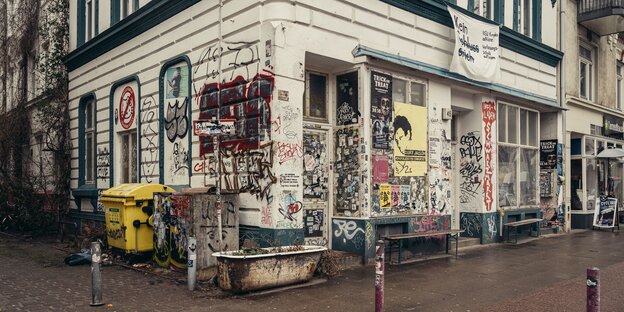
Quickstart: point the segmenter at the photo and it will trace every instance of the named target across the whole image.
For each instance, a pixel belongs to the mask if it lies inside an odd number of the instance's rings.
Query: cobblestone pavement
[[[585,311],[585,268],[593,266],[601,267],[602,297],[602,311],[624,311],[624,242],[618,233],[587,231],[536,240],[517,245],[480,246],[463,250],[457,260],[450,258],[386,267],[386,311]],[[143,273],[116,266],[103,267],[103,299],[107,305],[100,307],[90,307],[90,266],[69,267],[62,264],[66,253],[53,248],[56,244],[17,240],[0,233],[0,311],[236,311],[374,311],[374,269],[369,266],[346,271],[339,277],[319,285],[303,288],[285,290],[267,295],[232,297],[216,290],[188,292],[184,282],[178,282],[173,278]]]

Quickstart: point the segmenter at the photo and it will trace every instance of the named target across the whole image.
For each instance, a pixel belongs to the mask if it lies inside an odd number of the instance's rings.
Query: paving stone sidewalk
[[[460,250],[459,259],[450,258],[399,265],[387,265],[386,282],[386,311],[585,311],[585,268],[592,266],[601,267],[602,283],[602,311],[624,311],[624,241],[618,233],[588,231],[579,233],[540,239],[517,245],[506,244]],[[346,271],[339,277],[315,286],[278,292],[267,295],[240,297],[227,296],[218,290],[189,292],[184,283],[151,274],[146,274],[115,266],[103,267],[103,301],[112,306],[90,307],[90,270],[88,265],[72,267],[63,264],[66,253],[53,248],[54,243],[17,240],[0,234],[0,311],[247,311],[374,311],[374,272],[371,266]]]

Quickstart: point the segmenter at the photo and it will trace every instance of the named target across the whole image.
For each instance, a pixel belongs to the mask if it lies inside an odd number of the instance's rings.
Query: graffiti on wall
[[[360,185],[358,148],[360,141],[358,128],[345,128],[336,130],[335,135],[335,192],[335,206],[338,211],[349,216],[359,216],[359,211],[358,203],[359,201]]]
[[[109,153],[108,147],[104,146],[102,147],[98,147],[96,166],[97,168],[97,178],[100,179],[108,179],[109,177],[110,163],[110,151]]]
[[[298,201],[292,191],[283,191],[281,199],[280,206],[278,210],[285,220],[289,220],[293,222],[297,222],[295,214],[299,213],[303,207],[302,201]]]
[[[472,213],[460,213],[460,228],[465,231],[460,235],[467,237],[481,237],[482,233],[482,228],[481,223],[482,217],[481,219],[482,214]]]
[[[303,138],[304,145],[303,168],[303,198],[310,199],[316,199],[325,200],[327,195],[328,171],[327,157],[328,157],[326,133],[308,131],[304,129]]]
[[[184,185],[189,183],[190,167],[189,169],[190,162],[189,139],[188,135],[191,123],[190,113],[191,99],[188,87],[190,76],[189,68],[187,62],[181,62],[168,67],[161,78],[163,83],[163,90],[164,94],[162,94],[163,104],[162,110],[163,116],[162,134],[165,138],[161,141],[164,145],[164,180],[165,184],[176,185]]]
[[[360,116],[358,96],[358,71],[348,73],[336,76],[337,92],[336,120],[337,126],[357,124]]]
[[[311,237],[324,237],[324,213],[322,209],[305,209],[303,218],[304,222],[304,237],[308,238]],[[308,241],[306,239],[306,244]]]
[[[493,156],[495,147],[493,137],[493,126],[496,119],[496,107],[493,101],[482,102],[482,112],[484,131],[485,138],[484,141],[484,175],[483,182],[484,200],[486,211],[491,211],[494,200],[493,195],[493,177],[494,171]]]
[[[141,175],[144,182],[148,183],[152,183],[155,176],[160,175],[157,171],[158,165],[158,131],[157,133],[158,126],[154,124],[158,121],[156,105],[154,98],[150,96],[144,99],[141,108],[141,136],[143,152],[142,151],[141,170]]]
[[[191,234],[192,221],[191,198],[189,195],[174,194],[168,193],[155,193],[154,198],[153,229],[154,227],[154,259],[159,265],[164,267],[170,264],[180,268],[185,268],[187,263],[188,254],[187,253],[188,238]]]
[[[361,227],[353,220],[347,220],[333,219],[334,229],[333,234],[336,241],[341,241],[344,245],[349,243],[354,246],[356,250],[360,250],[364,246],[366,238],[365,235],[365,230]]]
[[[418,216],[413,219],[412,223],[413,231],[417,233],[424,232],[433,232],[442,231],[450,228],[450,217],[446,215],[444,216],[439,216],[428,215],[424,216]]]
[[[459,197],[460,203],[464,204],[471,203],[479,195],[481,195],[482,188],[481,190],[483,168],[481,163],[483,147],[481,141],[480,131],[472,131],[463,135],[460,139],[460,145],[459,149],[460,159],[459,177],[460,181]]]

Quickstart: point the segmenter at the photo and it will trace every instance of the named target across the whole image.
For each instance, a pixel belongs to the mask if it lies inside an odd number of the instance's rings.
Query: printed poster
[[[400,206],[405,207],[409,207],[410,201],[410,185],[400,185]]]
[[[424,176],[427,171],[427,146],[428,142],[427,135],[427,109],[428,108],[399,102],[394,102],[394,109],[395,115],[393,125],[394,130],[393,137],[394,142],[393,146],[394,156],[394,176]]]
[[[373,130],[372,128],[373,136],[373,148],[389,150],[391,146],[390,123],[392,116],[392,76],[376,72],[371,72],[371,115]]]
[[[540,169],[555,169],[557,165],[557,140],[541,140],[540,143]]]
[[[392,185],[391,188],[391,203],[392,207],[395,207],[399,206],[400,202],[400,186],[398,185]]]
[[[500,26],[496,24],[483,22],[463,14],[453,9],[449,5],[448,10],[450,14],[454,25],[455,35],[455,47],[450,67],[450,71],[455,72],[469,78],[480,81],[489,82],[496,80],[500,77],[499,60],[499,42]]]
[[[607,228],[613,228],[615,224],[615,219],[618,215],[617,212],[617,206],[618,202],[617,198],[608,197],[604,196],[600,196],[600,199],[596,203],[596,208],[594,212],[593,225],[594,227]]]
[[[381,185],[380,186],[380,207],[383,209],[388,209],[392,207],[391,202],[391,185],[387,184],[383,184]]]
[[[165,95],[166,99],[179,98],[188,96],[188,80],[189,76],[187,63],[183,62],[176,65],[169,67],[166,72],[165,79]]]
[[[372,155],[373,169],[373,183],[376,184],[388,183],[389,172],[388,155]]]

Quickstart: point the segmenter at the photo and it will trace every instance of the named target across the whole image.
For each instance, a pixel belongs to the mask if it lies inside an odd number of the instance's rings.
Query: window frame
[[[84,96],[80,99],[79,108],[79,186],[86,185],[90,185],[95,186],[97,183],[97,99],[93,93]],[[87,155],[87,137],[90,133],[92,135],[91,154],[92,155]],[[87,120],[86,115],[88,110],[91,110],[92,124],[90,128],[87,128]],[[91,157],[92,169],[88,170],[87,165],[89,156]],[[87,173],[91,174],[92,179],[87,179]]]
[[[498,203],[501,207],[518,208],[525,208],[539,206],[539,185],[537,182],[534,187],[535,197],[535,203],[523,205],[521,199],[521,183],[522,151],[527,150],[531,150],[537,153],[537,162],[535,166],[535,177],[539,177],[539,149],[540,127],[540,112],[536,110],[530,109],[502,101],[497,101],[497,121],[504,124],[505,134],[498,133],[498,137],[497,141],[499,152],[501,147],[507,147],[515,149],[516,153],[516,158],[514,171],[515,175],[515,181],[513,181],[515,188],[515,205],[502,205],[501,198],[498,198]],[[516,123],[515,122],[516,143],[508,143],[509,111],[510,106],[517,110],[515,115]],[[536,125],[534,137],[535,141],[535,145],[531,145],[530,127],[531,113],[537,114],[535,116]],[[522,136],[523,126],[526,137],[526,144],[522,144]],[[525,124],[522,126],[521,117],[524,110],[526,117]],[[505,106],[505,116],[500,116],[501,106]],[[497,187],[500,188],[499,181],[497,181]],[[499,163],[498,159],[497,155],[497,164]],[[500,172],[499,168],[496,169]]]
[[[139,181],[138,149],[139,149],[138,141],[139,141],[137,128],[117,133],[119,137],[120,147],[121,149],[126,139],[128,142],[128,150],[127,159],[123,159],[124,155],[123,150],[119,155],[120,164],[121,162],[119,177],[120,183],[138,183]],[[135,149],[133,152],[133,146]]]
[[[405,101],[401,103],[405,103],[422,107],[428,107],[428,84],[426,80],[414,77],[409,77],[397,75],[392,74],[392,86],[393,88],[392,93],[393,97],[392,101],[396,103],[395,92],[394,88],[397,81],[404,81],[406,86],[405,91]],[[412,88],[414,84],[422,85],[422,98],[423,102],[422,105],[418,104],[412,103]]]
[[[305,75],[305,85],[303,107],[303,117],[304,121],[309,121],[323,123],[329,123],[329,103],[330,99],[329,95],[330,89],[330,75],[319,71],[311,70],[306,70]],[[309,93],[310,85],[310,75],[314,75],[321,76],[325,78],[325,117],[315,117],[310,115],[310,91]]]
[[[589,101],[594,101],[595,95],[596,77],[595,73],[596,69],[596,54],[595,47],[588,43],[581,41],[579,44],[579,51],[578,55],[579,59],[579,90],[579,97]],[[585,88],[581,88],[581,65],[585,65],[585,75],[586,79]],[[585,49],[591,53],[589,59],[581,55],[581,49]],[[581,94],[584,90],[585,95]]]
[[[624,102],[624,76],[623,72],[624,68],[624,63],[618,60],[616,60],[616,97],[615,106],[616,110],[618,110],[622,111],[622,106]]]

